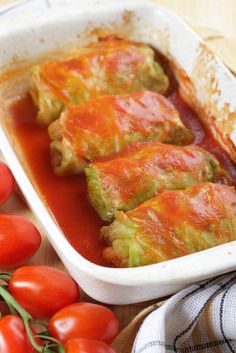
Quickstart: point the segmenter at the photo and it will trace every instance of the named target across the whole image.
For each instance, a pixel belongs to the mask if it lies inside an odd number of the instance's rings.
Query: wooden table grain
[[[236,18],[236,0],[155,0],[151,0],[157,3],[163,5],[197,24],[201,24],[206,27],[212,28],[217,30],[224,35],[236,41],[236,21],[233,20]],[[29,263],[48,265],[63,269],[63,265],[47,240],[43,232],[41,232],[43,240],[39,250]],[[37,225],[37,222],[35,218],[17,193],[16,192],[4,206],[5,207],[0,207],[0,212],[12,213],[16,213],[26,217],[31,220]],[[112,306],[112,308],[116,313],[120,319],[122,327],[126,326],[129,321],[143,308],[151,303],[141,303],[141,304],[121,306]],[[230,54],[229,56],[229,65],[236,66],[236,60],[232,59]],[[12,0],[0,0],[0,6],[4,4],[8,4],[12,2]],[[86,300],[89,299],[84,293],[81,297]],[[231,47],[228,51],[231,52]]]
[[[231,39],[236,41],[236,1],[234,0],[151,0],[156,3],[164,6],[178,14],[183,17],[190,19],[197,24],[217,30],[225,36]]]

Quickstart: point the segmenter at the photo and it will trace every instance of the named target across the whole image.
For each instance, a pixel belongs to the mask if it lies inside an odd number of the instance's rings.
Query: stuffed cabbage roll
[[[78,49],[63,60],[52,61],[44,64],[33,67],[31,74],[31,87],[30,92],[35,103],[39,107],[38,118],[38,122],[49,125],[54,120],[58,118],[63,109],[71,102],[75,104],[88,100],[100,95],[126,93],[143,88],[155,91],[164,94],[167,90],[169,85],[169,81],[162,68],[154,58],[154,50],[147,45],[119,39],[112,37],[107,37],[98,42]]]
[[[149,142],[145,143],[139,143],[131,146],[131,148],[113,157],[111,160],[92,163],[85,170],[87,177],[88,192],[90,201],[103,220],[113,220],[115,211],[120,210],[126,211],[130,210],[164,190],[173,189],[185,189],[201,182],[206,181],[226,181],[230,179],[226,171],[221,168],[217,159],[212,155],[200,147],[195,146],[181,147],[165,144],[158,142]]]
[[[147,201],[135,209],[126,213],[120,212],[116,212],[116,218],[112,224],[102,228],[101,233],[103,238],[107,241],[110,246],[104,250],[104,258],[121,267],[131,267],[151,264],[171,259],[192,253],[225,243],[236,239],[236,195],[234,187],[220,184],[205,183],[201,183],[185,190],[175,190],[167,191]]]
[[[88,162],[95,157],[102,156],[106,156],[123,150],[130,144],[138,141],[157,140],[180,145],[184,145],[190,143],[193,137],[192,132],[185,127],[181,121],[178,112],[169,100],[163,96],[154,92],[141,90],[133,92],[129,94],[112,96],[102,96],[79,105],[69,107],[64,111],[59,119],[51,124],[48,129],[50,138],[54,141],[51,144],[51,158],[53,167],[56,174],[61,175],[76,174],[81,173]]]

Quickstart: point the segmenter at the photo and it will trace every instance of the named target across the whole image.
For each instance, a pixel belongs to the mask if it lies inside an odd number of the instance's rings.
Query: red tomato
[[[0,319],[0,353],[30,353],[37,352],[32,346],[26,333],[22,319],[20,317],[13,315],[8,315]],[[42,345],[39,339],[36,339],[36,342],[40,345]]]
[[[0,162],[0,205],[2,204],[9,198],[12,193],[13,192],[15,183],[14,178],[10,170],[4,163]]]
[[[68,341],[65,346],[66,353],[115,353],[115,351],[107,344],[101,341],[88,339],[74,339],[69,341]]]
[[[41,242],[41,237],[37,229],[32,223],[25,219],[17,215],[12,215],[0,214],[0,268],[2,269],[14,267],[18,266],[29,259],[35,254],[39,247]]]
[[[119,330],[119,322],[114,313],[109,309],[103,306],[96,304],[82,302],[67,306],[56,313],[50,320],[48,324],[49,331],[51,335],[63,343],[75,338],[83,338],[100,340],[109,343],[115,338]]]
[[[19,303],[34,317],[42,319],[49,319],[52,315],[65,306],[78,301],[80,293],[78,285],[76,283],[69,275],[62,271],[48,266],[26,266],[18,269],[14,272],[9,282],[9,288],[10,292]]]

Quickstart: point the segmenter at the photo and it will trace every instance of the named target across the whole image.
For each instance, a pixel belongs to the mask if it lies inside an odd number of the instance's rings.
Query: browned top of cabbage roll
[[[106,37],[97,42],[77,49],[71,53],[69,53],[67,58],[63,60],[56,60],[40,65],[33,67],[31,73],[31,87],[30,92],[36,104],[39,108],[38,121],[47,125],[58,118],[59,114],[68,103],[80,103],[100,95],[107,94],[116,94],[125,93],[144,88],[159,92],[163,94],[167,91],[169,85],[169,81],[162,68],[154,59],[154,52],[152,48],[145,44],[128,41],[113,37]]]
[[[218,184],[202,183],[182,191],[178,190],[174,191],[167,191],[147,201],[135,209],[126,213],[121,212],[117,212],[115,221],[109,226],[103,227],[101,233],[103,237],[110,245],[104,252],[105,258],[118,266],[132,267],[151,264],[171,259],[222,244],[236,239],[236,193],[234,187]]]
[[[129,94],[109,96],[108,95],[97,98],[79,105],[68,107],[58,120],[50,125],[49,130],[50,137],[53,141],[51,145],[52,159],[53,166],[56,173],[61,175],[66,174],[76,174],[82,172],[88,161],[98,156],[106,156],[112,153],[122,151],[130,144],[134,142],[141,141],[156,140],[181,145],[190,143],[193,137],[191,131],[186,128],[181,121],[178,112],[170,101],[163,96],[155,92],[140,90]]]
[[[230,183],[230,178],[226,171],[221,167],[217,159],[211,154],[205,150],[197,146],[176,146],[151,141],[153,142],[140,143],[132,144],[124,151],[90,164],[85,170],[87,177],[88,192],[90,201],[101,217],[105,220],[111,220],[114,216],[115,211],[120,210],[126,211],[134,208],[143,202],[157,194],[165,190],[172,189],[184,189],[204,181]]]

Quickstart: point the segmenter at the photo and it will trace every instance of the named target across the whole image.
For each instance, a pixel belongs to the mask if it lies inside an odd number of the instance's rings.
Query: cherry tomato
[[[42,319],[47,319],[49,318],[60,309],[69,304],[77,302],[80,294],[78,285],[76,283],[69,275],[62,271],[48,266],[26,266],[18,269],[14,272],[9,282],[9,288],[10,292],[19,303],[34,317]]]
[[[0,205],[4,203],[10,196],[12,193],[13,192],[15,183],[14,178],[10,170],[7,166],[7,165],[1,162],[0,163]]]
[[[119,322],[114,313],[109,309],[103,306],[96,304],[82,302],[67,306],[56,313],[50,320],[48,324],[49,331],[51,335],[63,343],[75,338],[83,338],[100,340],[109,343],[115,338],[119,330]]]
[[[0,214],[0,268],[2,269],[14,267],[18,266],[29,259],[35,254],[39,247],[41,242],[41,237],[37,229],[32,223],[25,219],[17,215]]]
[[[101,341],[88,339],[74,339],[69,341],[68,341],[65,346],[66,353],[115,353],[115,351],[107,344]]]
[[[30,353],[37,352],[32,346],[26,333],[22,319],[20,317],[13,315],[8,315],[0,319],[0,353]],[[36,339],[36,342],[41,345],[42,344],[39,339]],[[32,333],[34,333],[33,331],[32,329]]]

